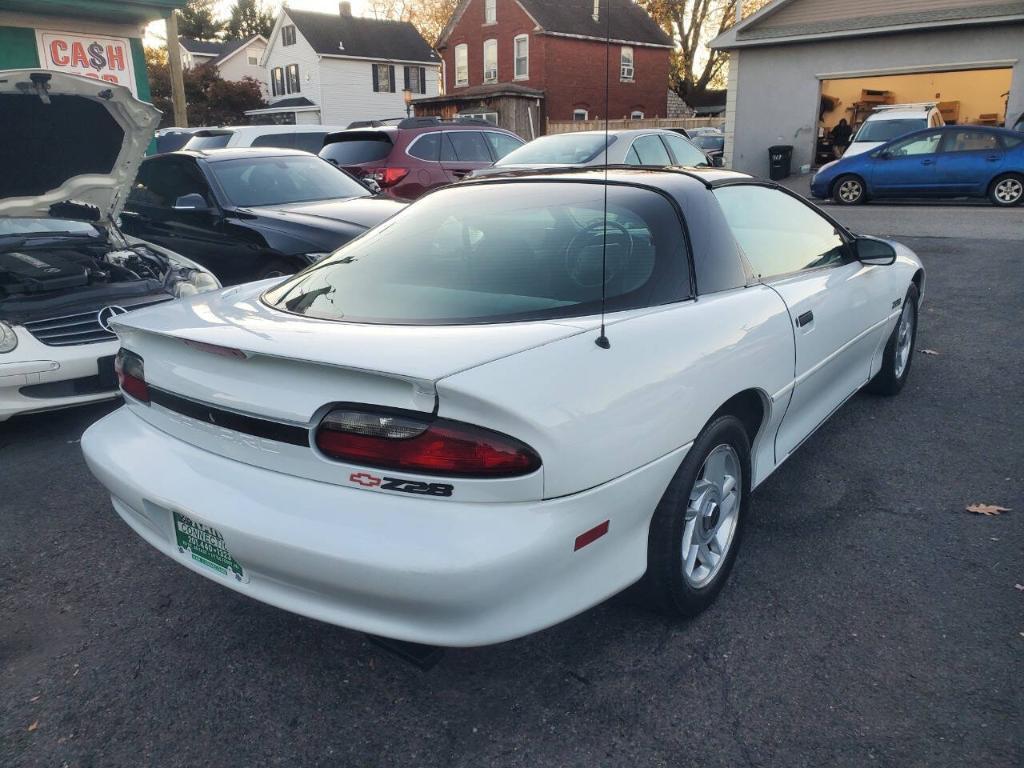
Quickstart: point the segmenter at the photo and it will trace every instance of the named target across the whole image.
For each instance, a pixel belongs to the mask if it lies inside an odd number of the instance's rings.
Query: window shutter
[[[371,63],[372,81],[373,92],[379,92],[380,88],[379,79],[378,67],[376,63],[372,64]]]
[[[404,76],[404,90],[410,90],[410,66],[403,66]]]
[[[395,85],[395,69],[393,65],[389,65],[388,69],[390,84],[390,89],[392,93],[396,92]]]
[[[419,84],[420,88],[419,92],[422,94],[427,94],[425,81],[426,79],[426,71],[425,67],[419,67]]]

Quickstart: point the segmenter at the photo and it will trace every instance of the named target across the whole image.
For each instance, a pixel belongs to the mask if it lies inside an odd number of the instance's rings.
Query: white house
[[[245,40],[223,41],[202,41],[180,36],[179,43],[183,67],[190,68],[212,62],[224,80],[239,81],[246,76],[265,84],[266,76],[260,63],[267,49],[267,40],[260,34]]]
[[[403,117],[407,114],[404,91],[410,91],[413,97],[439,94],[441,60],[410,23],[352,16],[349,3],[342,2],[337,15],[283,8],[274,25],[262,63],[270,100],[269,108],[246,112],[254,122],[315,123],[342,126],[354,121]]]

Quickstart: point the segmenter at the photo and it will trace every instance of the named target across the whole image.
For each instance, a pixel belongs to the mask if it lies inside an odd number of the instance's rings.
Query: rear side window
[[[317,154],[323,146],[324,138],[327,133],[315,132],[312,131],[308,132],[296,132],[294,135],[294,148],[312,153]]]
[[[739,185],[719,188],[714,192],[729,227],[751,265],[756,276],[765,279],[811,269],[840,265],[847,260],[847,250],[844,242],[833,224],[809,206],[787,194],[771,188],[751,185]]]
[[[516,182],[445,188],[424,198],[323,261],[268,292],[263,300],[285,311],[325,319],[394,324],[474,324],[592,315],[600,312],[603,277],[609,311],[660,305],[690,298],[688,260],[679,217],[671,204],[656,191],[612,184],[607,193],[607,229],[605,233],[604,185],[579,182]]]
[[[995,151],[1001,149],[997,134],[979,131],[963,130],[958,130],[946,134],[946,141],[943,151],[952,152]]]
[[[320,156],[341,166],[356,165],[383,160],[390,154],[393,145],[387,134],[378,132],[363,132],[337,136],[320,150]]]
[[[489,163],[493,161],[486,143],[481,133],[476,131],[463,131],[452,131],[447,134],[454,148],[456,160],[467,162],[484,162]]]
[[[646,135],[634,140],[627,162],[632,165],[659,166],[666,166],[671,165],[671,160],[666,149],[659,136],[655,135]]]
[[[189,139],[185,146],[186,149],[198,149],[202,150],[209,149],[223,148],[227,146],[233,134],[232,132],[226,131],[219,132],[198,132]]]
[[[522,141],[504,134],[493,132],[485,132],[483,135],[488,143],[496,159],[501,159],[509,153],[523,145]]]
[[[251,143],[251,146],[258,147],[295,148],[295,134],[291,133],[274,133],[272,134],[266,134],[255,137]]]
[[[439,132],[421,134],[410,146],[407,151],[409,155],[425,161],[451,161],[456,159],[454,149],[447,135]]]

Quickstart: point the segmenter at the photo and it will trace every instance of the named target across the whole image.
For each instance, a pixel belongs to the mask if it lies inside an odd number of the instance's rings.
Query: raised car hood
[[[156,108],[135,98],[129,89],[99,80],[44,70],[0,70],[0,201],[0,216],[46,217],[55,203],[73,201],[97,208],[101,220],[110,220],[119,213],[161,114]]]

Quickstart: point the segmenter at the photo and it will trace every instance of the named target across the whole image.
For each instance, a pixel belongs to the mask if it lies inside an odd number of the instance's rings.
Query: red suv
[[[387,195],[396,199],[413,200],[432,189],[456,181],[475,170],[491,166],[494,162],[525,143],[519,136],[483,120],[462,118],[447,122],[435,117],[405,118],[395,125],[374,124],[327,134],[319,156],[360,178],[376,181]]]

